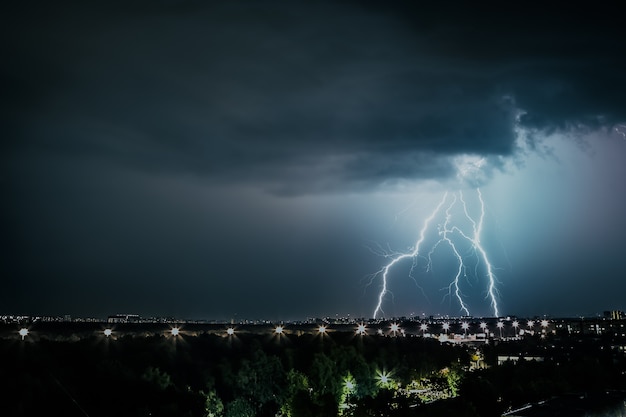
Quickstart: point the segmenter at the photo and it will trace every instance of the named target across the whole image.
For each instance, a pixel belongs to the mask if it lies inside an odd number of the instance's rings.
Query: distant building
[[[621,320],[626,318],[626,314],[622,311],[617,310],[613,310],[611,311],[604,311],[603,315],[604,315],[605,318],[615,320]]]
[[[141,319],[139,315],[133,314],[115,314],[117,315],[112,315],[108,316],[107,323],[136,323],[140,322]]]
[[[510,361],[515,363],[521,360],[522,361],[530,361],[543,362],[545,357],[541,356],[529,356],[507,355],[499,355],[497,359],[498,361],[498,365],[501,365],[505,363]]]

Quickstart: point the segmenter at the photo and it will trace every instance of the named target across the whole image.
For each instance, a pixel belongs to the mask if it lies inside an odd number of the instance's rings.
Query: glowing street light
[[[428,328],[428,325],[426,323],[422,323],[424,324],[421,324],[420,328],[422,332],[423,337],[425,333],[425,332]]]
[[[356,333],[360,335],[366,335],[366,326],[362,323],[360,324],[359,324],[356,330]]]
[[[377,375],[376,376],[378,385],[382,386],[386,386],[394,381],[391,378],[391,374],[387,372],[385,372],[377,371]]]
[[[326,334],[327,328],[326,330],[326,326],[322,325],[318,327],[318,333],[322,335]]]
[[[483,332],[484,333],[486,331],[487,325],[485,322],[481,322],[480,325],[479,325]]]
[[[395,336],[400,329],[400,328],[399,324],[395,323],[393,323],[390,325],[390,329],[391,331],[394,335]]]
[[[544,329],[548,327],[549,323],[547,319],[546,321],[545,319],[541,321],[541,327],[545,328]]]
[[[447,334],[450,326],[449,327],[449,323],[445,322],[446,323],[443,323],[442,327],[446,334]]]
[[[353,391],[355,387],[355,385],[353,381],[349,379],[346,379],[344,382],[345,386],[349,391]]]
[[[106,329],[104,329],[103,333],[106,337],[110,337],[112,334],[112,329],[108,328]]]
[[[500,321],[495,325],[499,328],[500,332],[500,338],[502,338],[502,328],[504,327],[504,323],[501,321]]]
[[[533,320],[529,320],[527,323],[527,326],[530,328],[532,328],[535,324]]]
[[[171,335],[174,336],[178,336],[180,333],[180,329],[177,327],[175,327],[171,329]]]
[[[229,336],[233,336],[235,333],[235,331],[233,327],[229,327],[226,331],[227,335]]]
[[[516,319],[514,322],[513,320],[512,326],[514,327],[515,331],[515,335],[517,338],[517,329],[519,325],[519,323]]]
[[[22,340],[28,335],[29,331],[27,328],[21,328],[19,331],[19,335],[21,336]]]
[[[283,326],[279,325],[280,326],[276,326],[274,330],[274,333],[279,335],[283,334],[284,330]]]
[[[462,327],[463,331],[464,329],[464,334],[467,335],[467,331],[469,327],[469,324],[467,322],[463,322],[461,327]]]
[[[383,330],[379,328],[378,330],[377,328],[377,334],[382,336],[383,334]]]

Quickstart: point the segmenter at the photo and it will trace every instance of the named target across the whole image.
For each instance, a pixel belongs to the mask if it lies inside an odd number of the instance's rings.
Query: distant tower
[[[625,318],[626,318],[624,311],[614,310],[610,311],[604,311],[604,312],[603,316],[608,319],[615,320],[621,320]]]

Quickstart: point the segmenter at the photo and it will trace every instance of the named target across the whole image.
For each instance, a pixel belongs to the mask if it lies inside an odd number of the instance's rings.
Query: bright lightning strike
[[[378,302],[373,315],[375,319],[379,312],[382,312],[382,303],[385,296],[388,292],[387,286],[388,280],[388,274],[391,268],[396,264],[405,259],[413,259],[413,265],[415,266],[417,262],[417,258],[420,252],[420,245],[424,242],[426,232],[430,223],[435,217],[445,202],[448,195],[446,191],[442,200],[433,212],[424,222],[424,224],[420,232],[420,236],[415,244],[412,252],[398,255],[388,264],[379,271],[373,275],[373,278],[380,276],[382,277],[382,288],[378,298]]]
[[[463,258],[460,254],[454,242],[450,239],[449,234],[455,230],[449,228],[449,224],[451,220],[451,216],[450,212],[458,200],[454,194],[452,200],[452,201],[446,210],[445,215],[445,221],[439,233],[442,237],[433,247],[433,248],[429,254],[429,270],[432,264],[431,256],[439,244],[445,241],[451,248],[458,262],[458,267],[457,272],[453,280],[448,287],[448,294],[452,294],[452,290],[454,287],[454,293],[460,305],[461,310],[465,312],[466,315],[470,315],[469,311],[463,300],[459,285],[459,281],[464,269],[464,265]]]
[[[382,253],[392,260],[372,276],[372,280],[380,276],[382,283],[373,317],[375,318],[380,314],[384,314],[382,307],[385,297],[388,293],[389,273],[394,266],[404,260],[412,259],[413,263],[409,275],[413,279],[412,273],[417,266],[421,248],[426,238],[426,234],[432,222],[441,212],[444,205],[444,223],[439,225],[439,239],[431,248],[426,258],[427,262],[426,268],[427,272],[432,270],[432,256],[438,249],[441,244],[446,245],[451,249],[458,266],[456,273],[447,288],[449,297],[454,296],[464,314],[470,315],[469,308],[464,300],[463,294],[461,290],[461,278],[465,276],[469,265],[460,248],[462,243],[471,246],[469,250],[475,259],[474,268],[477,277],[480,264],[484,265],[487,282],[486,297],[490,302],[490,306],[495,317],[499,317],[497,282],[493,266],[490,261],[486,250],[481,241],[485,216],[485,204],[480,189],[476,188],[480,211],[477,218],[472,216],[461,191],[450,195],[447,191],[431,214],[425,219],[417,240],[411,252],[403,253]],[[459,202],[466,220],[465,221],[466,227],[453,223],[453,211]],[[483,159],[471,164],[470,169],[477,170],[484,164]],[[461,176],[468,176],[468,168],[460,171]]]
[[[481,191],[477,187],[477,193],[480,204],[480,216],[477,224],[468,213],[466,202],[462,198],[462,193],[460,195],[466,217],[470,220],[473,226],[473,238],[469,239],[472,243],[473,247],[480,255],[486,267],[488,280],[488,294],[487,296],[490,300],[492,309],[495,317],[499,316],[498,304],[496,294],[497,293],[496,284],[497,280],[493,271],[493,267],[488,258],[486,251],[482,245],[480,239],[484,222],[485,210],[485,206]],[[464,234],[463,236],[467,238]]]

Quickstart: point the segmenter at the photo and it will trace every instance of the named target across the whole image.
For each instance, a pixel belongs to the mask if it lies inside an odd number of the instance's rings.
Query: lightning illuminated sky
[[[618,4],[523,7],[512,13],[507,5],[442,5],[403,1],[204,2],[195,0],[86,2],[63,0],[56,2],[8,2],[0,13],[2,37],[2,130],[0,176],[0,313],[96,315],[129,313],[207,318],[293,318],[350,314],[357,317],[422,315],[594,314],[609,309],[624,309],[626,209],[626,99],[625,27]]]

